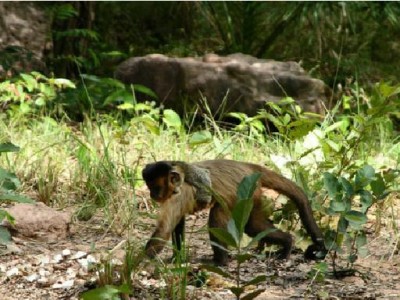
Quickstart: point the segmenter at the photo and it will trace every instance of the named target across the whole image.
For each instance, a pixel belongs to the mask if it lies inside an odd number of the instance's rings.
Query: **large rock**
[[[120,64],[115,73],[116,78],[126,83],[140,84],[149,87],[158,95],[158,101],[180,113],[186,109],[185,104],[192,104],[201,103],[200,98],[206,99],[212,113],[231,112],[243,112],[249,115],[255,115],[259,109],[264,107],[266,101],[276,102],[287,96],[293,97],[304,110],[317,113],[324,113],[324,108],[331,93],[329,88],[321,80],[310,77],[297,62],[282,62],[260,59],[251,56],[240,54],[234,54],[224,57],[213,54],[208,54],[201,58],[172,58],[158,54],[152,54],[142,57],[133,57]]]
[[[35,3],[25,2],[10,1],[8,2],[0,2],[0,51],[12,47],[18,47],[17,58],[16,65],[13,67],[26,70],[33,69],[39,69],[45,67],[42,62],[44,51],[49,43],[49,39],[51,20]]]
[[[15,218],[15,224],[13,225],[4,220],[2,225],[11,229],[13,235],[38,239],[48,241],[53,241],[66,238],[69,234],[69,227],[71,220],[70,214],[53,209],[40,202],[33,204],[17,204],[5,210]]]

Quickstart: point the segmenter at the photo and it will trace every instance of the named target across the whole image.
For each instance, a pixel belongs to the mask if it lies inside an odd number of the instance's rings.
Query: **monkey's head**
[[[147,164],[142,172],[142,176],[146,183],[146,184],[150,191],[150,195],[152,199],[158,202],[163,202],[170,198],[174,194],[179,193],[181,184],[183,183],[183,172],[180,172],[176,166],[169,162],[162,161],[154,163]]]

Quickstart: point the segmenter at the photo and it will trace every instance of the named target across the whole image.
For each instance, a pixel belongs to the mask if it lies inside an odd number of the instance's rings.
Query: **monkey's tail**
[[[311,206],[309,201],[306,195],[303,190],[292,181],[268,169],[262,168],[261,173],[262,171],[261,182],[262,186],[265,187],[276,190],[278,192],[286,196],[294,202],[297,207],[299,211],[300,218],[304,227],[310,236],[314,244],[319,246],[325,248],[324,243],[323,235],[314,218]]]

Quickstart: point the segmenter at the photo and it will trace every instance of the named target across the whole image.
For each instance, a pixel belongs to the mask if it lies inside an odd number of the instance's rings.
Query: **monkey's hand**
[[[323,260],[327,254],[327,252],[328,252],[323,244],[318,244],[320,245],[314,244],[313,244],[309,246],[305,252],[304,256],[306,259],[313,260]]]
[[[153,238],[149,240],[146,245],[145,250],[146,255],[150,258],[154,258],[158,253],[160,253],[163,248],[165,244],[165,241],[160,239]]]

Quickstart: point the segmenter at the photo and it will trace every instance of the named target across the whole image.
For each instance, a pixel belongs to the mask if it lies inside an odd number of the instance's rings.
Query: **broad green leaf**
[[[5,194],[0,194],[0,201],[5,201],[5,200],[14,202],[23,203],[35,203],[35,201],[29,198],[22,195],[7,193],[3,193]]]
[[[59,87],[62,88],[71,88],[75,89],[76,87],[76,85],[71,81],[67,79],[61,78],[58,78],[54,79],[54,84]]]
[[[365,165],[364,167],[357,171],[355,179],[355,183],[356,187],[357,190],[366,186],[370,184],[375,178],[375,172],[374,168],[368,165]]]
[[[338,182],[342,185],[343,189],[345,192],[347,197],[350,198],[353,196],[354,192],[353,186],[352,185],[346,178],[342,177],[341,176],[338,180]]]
[[[291,120],[291,116],[287,113],[286,113],[283,118],[283,124],[285,125],[289,124],[290,120]]]
[[[121,103],[125,104],[128,103],[133,105],[133,97],[131,93],[124,89],[119,89],[109,94],[105,99],[103,103],[103,106],[105,106],[112,103]],[[123,108],[121,108],[117,107],[117,108],[121,109],[125,109]],[[131,109],[131,107],[128,108]]]
[[[257,186],[259,178],[261,177],[261,173],[258,172],[245,176],[239,184],[237,190],[237,201],[239,202],[243,200],[251,199]]]
[[[305,119],[301,119],[293,122],[289,124],[289,128],[291,128],[289,132],[289,137],[293,139],[297,139],[305,136],[314,129],[317,123],[315,120]]]
[[[31,92],[36,88],[37,88],[37,84],[38,84],[34,77],[28,74],[21,73],[20,75],[23,80],[25,81],[26,85],[25,85],[28,91]]]
[[[129,110],[134,109],[134,105],[131,103],[126,102],[126,103],[121,104],[117,106],[117,109],[124,110]]]
[[[231,290],[231,291],[237,298],[238,300],[240,296],[244,291],[244,287],[230,287],[229,290]],[[241,297],[240,299],[242,299]]]
[[[227,230],[232,236],[235,240],[236,241],[236,245],[239,245],[240,239],[241,238],[239,234],[238,227],[237,229],[236,224],[234,220],[232,219],[231,218],[228,222],[227,226]]]
[[[236,243],[235,239],[229,232],[224,229],[220,228],[209,228],[209,230],[213,236],[214,235],[220,242],[229,246],[235,247],[237,246]]]
[[[342,212],[346,211],[346,203],[342,200],[331,200],[330,203],[330,207],[329,207],[332,211],[337,212]]]
[[[386,186],[382,176],[380,176],[382,175],[378,173],[376,174],[375,175],[375,180],[374,180],[370,183],[371,189],[375,197],[379,198],[384,194],[386,190]]]
[[[326,172],[323,175],[324,182],[324,186],[328,193],[329,197],[333,200],[337,198],[337,195],[339,191],[339,184],[338,180],[333,174]]]
[[[251,211],[253,207],[253,202],[251,198],[249,199],[243,200],[239,202],[237,202],[232,212],[232,218],[234,221],[239,234],[239,241],[242,237],[244,232],[245,225],[247,224]]]
[[[242,300],[250,300],[254,299],[259,295],[265,291],[265,289],[259,289],[254,291],[253,291],[247,294],[243,297],[239,298]]]
[[[369,207],[373,204],[373,198],[372,194],[368,191],[367,190],[363,190],[359,192],[361,205],[361,209],[362,213],[365,213]]]
[[[21,148],[13,144],[8,142],[9,143],[0,143],[0,153],[5,152],[18,152],[20,149]]]
[[[190,135],[189,140],[188,142],[191,147],[196,146],[202,144],[208,143],[212,141],[212,134],[207,130],[203,130],[201,131],[197,131]]]
[[[351,226],[355,229],[359,229],[362,227],[360,226],[364,224],[367,222],[367,218],[365,214],[362,213],[357,211],[352,210],[348,212],[346,212],[345,216],[344,216],[347,221],[349,221],[350,226]]]
[[[85,292],[81,295],[81,299],[86,300],[119,300],[121,299],[119,295],[121,293],[129,294],[131,292],[128,286],[127,285],[117,286],[111,285],[108,285],[101,287]]]
[[[238,263],[242,263],[252,258],[254,258],[254,255],[253,255],[249,253],[241,253],[243,254],[239,254],[235,255],[235,259]]]
[[[244,286],[255,285],[256,285],[266,280],[267,278],[267,276],[265,275],[260,275],[246,282],[244,282]]]
[[[341,215],[338,222],[337,227],[338,232],[343,233],[345,233],[347,230],[348,225],[348,221],[345,219],[343,215]]]
[[[357,248],[363,247],[363,246],[367,245],[367,240],[366,236],[364,232],[360,232],[357,236],[356,240],[356,244]]]
[[[149,88],[145,86],[136,84],[132,85],[132,87],[134,90],[149,96],[155,99],[158,99],[158,97],[156,93]]]
[[[231,274],[224,271],[220,268],[216,266],[212,265],[206,265],[204,264],[200,266],[201,269],[205,269],[209,271],[220,275],[225,278],[231,278],[232,280],[233,276]]]
[[[2,226],[0,226],[0,245],[3,244],[7,244],[12,241],[11,236],[11,235],[9,231],[6,227]]]
[[[40,106],[44,106],[46,103],[45,99],[42,97],[38,97],[37,99],[36,97],[35,104],[35,105]]]
[[[12,173],[0,167],[0,192],[1,190],[1,189],[8,190],[15,190],[21,185],[19,180],[14,173]]]
[[[157,134],[157,136],[160,132],[159,124],[157,120],[148,115],[144,115],[142,116],[133,118],[131,121],[134,124],[139,124],[137,123],[144,125],[146,129],[147,129],[154,134]]]
[[[165,109],[163,113],[163,120],[165,124],[169,127],[172,127],[178,130],[181,128],[182,124],[180,116],[173,110],[169,109]]]
[[[259,233],[254,237],[252,238],[250,242],[246,248],[247,249],[251,247],[262,239],[270,233],[275,231],[278,229],[274,228],[269,228]]]

